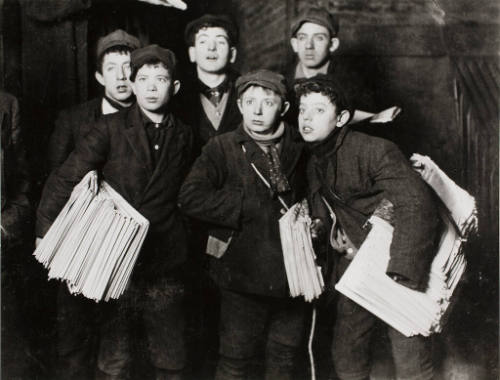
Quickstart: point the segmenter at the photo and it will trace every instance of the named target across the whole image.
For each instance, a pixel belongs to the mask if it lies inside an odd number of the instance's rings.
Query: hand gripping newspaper
[[[414,154],[411,158],[414,168],[438,195],[444,205],[439,212],[445,226],[439,244],[437,253],[431,265],[428,284],[425,292],[412,290],[396,282],[385,274],[390,256],[390,247],[392,239],[393,228],[381,213],[374,213],[368,220],[372,228],[345,273],[336,285],[336,289],[408,337],[420,334],[426,336],[442,330],[443,317],[450,304],[451,298],[466,267],[463,243],[470,235],[477,232],[477,212],[474,198],[456,184],[427,156]]]
[[[105,180],[98,184],[96,171],[90,171],[74,189],[69,199],[34,252],[35,258],[49,270],[48,275],[49,279],[58,279],[66,282],[69,290],[72,294],[80,294],[97,302],[103,300],[117,299],[124,293],[149,227],[149,222],[120,196]]]

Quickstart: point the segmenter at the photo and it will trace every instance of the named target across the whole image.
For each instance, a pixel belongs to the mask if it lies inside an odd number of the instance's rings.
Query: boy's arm
[[[54,129],[50,137],[48,153],[48,163],[50,172],[62,165],[74,148],[74,141],[73,132],[70,123],[70,114],[66,111],[62,110],[56,120]]]
[[[40,203],[37,211],[36,234],[37,237],[43,237],[69,198],[73,189],[89,171],[101,168],[106,160],[110,144],[107,126],[103,121],[94,126],[87,136],[77,145],[75,149],[64,163],[57,169],[51,173],[44,187]]]
[[[242,189],[225,184],[227,173],[226,158],[223,153],[222,148],[218,139],[211,139],[203,149],[202,153],[197,159],[182,186],[178,197],[180,209],[189,216],[209,223],[233,229],[237,229],[239,225],[243,199],[243,193]]]
[[[397,147],[392,143],[385,141],[383,148],[371,153],[373,158],[371,171],[373,178],[375,191],[387,194],[386,198],[394,204],[394,229],[390,252],[390,259],[387,270],[387,274],[398,279],[408,287],[422,289],[425,285],[430,265],[435,253],[435,239],[438,226],[438,219],[437,210],[428,187],[412,170],[407,160]]]

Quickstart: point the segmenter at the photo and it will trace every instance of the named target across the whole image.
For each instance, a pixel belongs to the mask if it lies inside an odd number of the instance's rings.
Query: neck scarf
[[[224,94],[229,90],[230,86],[229,76],[226,76],[222,83],[215,87],[211,88],[209,87],[199,80],[198,79],[199,90],[201,94],[205,95],[210,102],[216,107],[218,106]]]
[[[271,188],[273,192],[280,194],[291,190],[290,186],[286,177],[281,168],[278,150],[276,144],[281,140],[285,130],[285,126],[283,122],[281,122],[277,129],[272,134],[264,135],[257,134],[253,132],[243,124],[245,132],[257,143],[265,147]]]

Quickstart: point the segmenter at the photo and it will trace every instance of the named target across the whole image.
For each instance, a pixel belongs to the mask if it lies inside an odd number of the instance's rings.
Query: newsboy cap
[[[227,33],[229,38],[232,45],[236,45],[238,41],[238,30],[236,26],[230,17],[226,15],[220,14],[222,15],[205,14],[199,18],[194,20],[187,24],[184,35],[186,43],[190,46],[194,46],[194,38],[196,34],[201,28],[206,27],[219,27],[224,29]]]
[[[108,49],[112,47],[119,46],[124,46],[134,50],[141,46],[139,39],[135,37],[120,29],[118,29],[105,36],[100,38],[97,43],[96,53],[98,58],[102,54]]]
[[[339,23],[337,17],[330,13],[327,9],[323,8],[315,7],[311,7],[306,9],[297,16],[292,25],[291,32],[291,36],[294,37],[300,28],[304,23],[309,22],[317,24],[323,26],[329,30],[331,38],[337,36],[339,29]]]
[[[286,81],[283,75],[276,73],[272,71],[263,69],[252,71],[241,76],[237,80],[235,84],[236,90],[239,98],[247,88],[253,85],[260,86],[271,90],[278,94],[283,98],[286,98],[287,94],[287,90]]]
[[[175,78],[176,72],[176,58],[174,53],[170,50],[159,46],[154,44],[132,51],[131,56],[131,71],[130,80],[134,81],[138,70],[145,64],[152,61],[159,61],[163,63],[169,72],[173,79]]]

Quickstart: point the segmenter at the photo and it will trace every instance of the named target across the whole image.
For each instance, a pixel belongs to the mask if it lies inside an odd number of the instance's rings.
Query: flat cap
[[[283,75],[274,72],[269,70],[262,69],[258,70],[252,71],[243,75],[238,78],[235,84],[236,90],[239,98],[249,86],[255,85],[269,89],[273,91],[278,94],[284,98],[286,98],[287,94],[287,90],[286,81]]]
[[[139,48],[141,44],[138,38],[135,37],[120,29],[118,29],[105,36],[100,38],[97,43],[97,47],[96,52],[98,57],[108,49],[112,47],[119,46],[123,46],[128,47],[132,50]]]
[[[138,70],[145,64],[152,61],[157,60],[163,63],[166,67],[172,77],[175,78],[176,68],[177,61],[174,53],[170,50],[159,46],[154,44],[132,51],[131,56],[131,72],[130,79],[134,81]]]
[[[327,9],[323,8],[315,7],[311,7],[306,9],[298,15],[292,24],[291,31],[291,36],[294,37],[302,25],[304,23],[309,22],[317,24],[323,26],[329,30],[331,37],[337,36],[339,29],[339,23],[337,17],[330,13]]]
[[[190,46],[194,45],[194,38],[196,34],[201,28],[206,27],[219,27],[224,29],[227,33],[229,38],[232,45],[236,45],[238,41],[238,30],[236,26],[230,17],[226,15],[220,14],[222,15],[205,14],[199,18],[194,20],[187,24],[184,35],[186,43]]]

